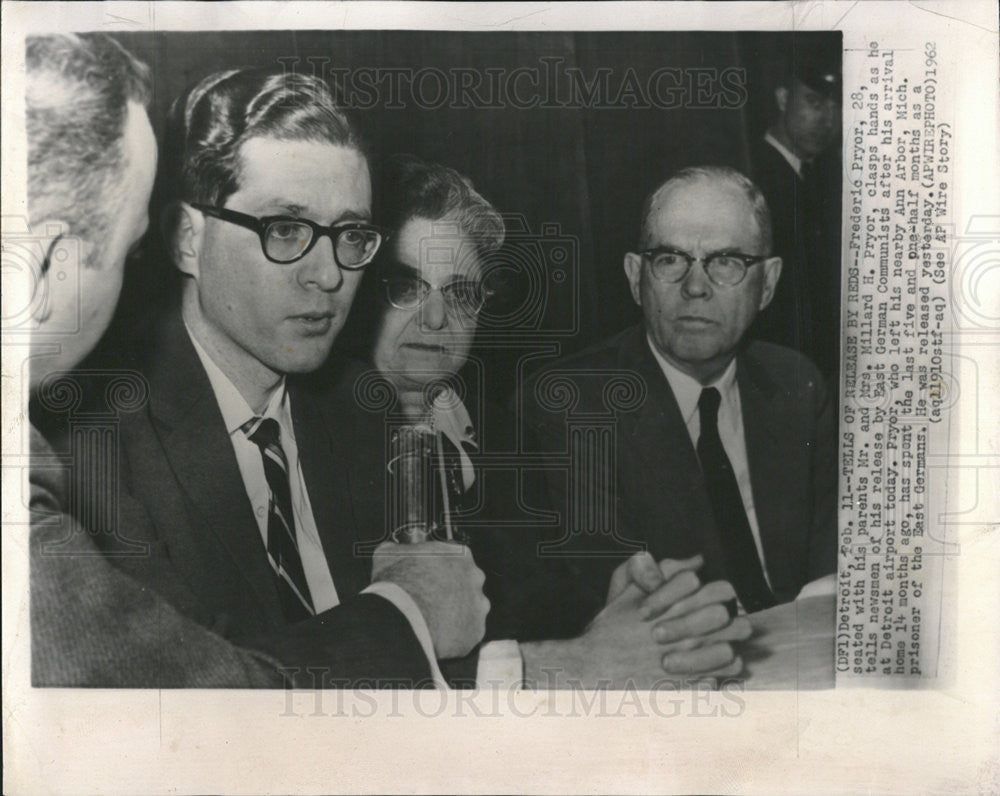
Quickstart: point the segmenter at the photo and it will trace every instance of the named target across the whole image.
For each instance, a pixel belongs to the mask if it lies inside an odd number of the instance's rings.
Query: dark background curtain
[[[763,134],[774,108],[773,93],[793,44],[787,33],[495,33],[380,31],[237,32],[118,34],[116,38],[153,68],[155,93],[150,113],[157,135],[162,137],[171,101],[189,84],[217,70],[247,66],[281,68],[333,76],[362,69],[405,70],[425,77],[392,98],[382,84],[375,106],[354,112],[376,156],[406,151],[453,167],[468,176],[508,219],[509,243],[502,253],[513,294],[483,318],[477,349],[497,393],[512,392],[515,365],[528,352],[548,343],[569,354],[639,320],[622,271],[622,255],[636,245],[643,197],[671,172],[689,165],[724,164],[748,172],[749,145]],[[137,335],[169,299],[173,273],[153,233],[138,263],[130,264],[122,303],[104,348],[112,352]],[[486,106],[442,98],[434,68],[446,75],[457,69],[484,76],[478,91]],[[338,345],[356,351],[372,307],[362,297]],[[490,69],[507,81],[518,68],[531,70],[513,95],[490,93]],[[797,34],[794,47],[808,46],[809,36],[839,36],[835,34]],[[371,104],[372,95],[355,91],[355,105]],[[555,73],[554,81],[536,87],[530,76],[537,72],[541,81]],[[655,73],[663,75],[655,88],[648,84]]]

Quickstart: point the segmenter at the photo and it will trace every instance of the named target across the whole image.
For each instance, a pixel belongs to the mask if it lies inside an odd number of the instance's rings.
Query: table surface
[[[788,690],[833,688],[835,684],[834,669],[834,596],[820,596],[803,599],[751,615],[750,619],[754,629],[754,636],[739,649],[745,664],[745,687],[750,690]]]

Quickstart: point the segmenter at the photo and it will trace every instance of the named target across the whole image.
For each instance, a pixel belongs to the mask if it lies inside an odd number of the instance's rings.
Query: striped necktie
[[[267,555],[274,572],[285,618],[291,622],[307,618],[315,613],[297,543],[289,480],[287,459],[280,443],[281,428],[274,418],[254,417],[242,427],[244,433],[260,450],[269,491],[269,504],[267,530]]]

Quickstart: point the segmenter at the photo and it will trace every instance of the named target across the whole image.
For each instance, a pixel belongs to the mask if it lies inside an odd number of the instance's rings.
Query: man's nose
[[[421,307],[421,323],[422,327],[432,330],[439,330],[445,328],[448,324],[448,316],[446,304],[440,290],[432,289]]]
[[[320,240],[303,260],[300,267],[299,280],[302,285],[308,288],[314,286],[324,291],[334,291],[340,288],[344,281],[344,276],[334,257],[333,248],[329,240]]]
[[[707,298],[711,296],[712,290],[712,285],[707,275],[704,262],[700,260],[693,263],[687,274],[682,282],[681,287],[683,295],[688,298]]]

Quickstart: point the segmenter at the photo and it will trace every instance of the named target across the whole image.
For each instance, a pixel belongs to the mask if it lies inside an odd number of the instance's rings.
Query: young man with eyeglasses
[[[288,680],[300,687],[390,685],[413,687],[443,682],[436,659],[466,655],[482,638],[489,604],[482,592],[483,576],[466,547],[436,542],[407,546],[386,544],[367,557],[355,553],[360,534],[352,506],[350,484],[356,451],[348,450],[323,412],[323,398],[302,377],[323,364],[346,317],[363,272],[381,245],[383,234],[370,220],[371,193],[368,163],[354,130],[322,81],[312,77],[237,70],[210,75],[177,100],[172,110],[166,173],[177,179],[167,225],[169,255],[182,277],[180,306],[166,316],[135,364],[149,383],[149,405],[121,419],[121,488],[149,517],[148,556],[124,557],[113,533],[96,536],[119,566],[166,597],[178,610],[243,646],[268,653],[284,664]]]
[[[631,406],[616,410],[616,454],[609,471],[576,479],[582,486],[581,504],[614,506],[618,555],[593,556],[596,547],[610,542],[569,528],[562,550],[599,595],[629,545],[641,544],[658,559],[703,555],[703,578],[731,582],[742,608],[749,613],[795,599],[809,583],[807,594],[828,589],[836,564],[836,449],[832,405],[820,374],[808,360],[790,349],[750,340],[745,335],[758,313],[771,301],[781,273],[781,258],[770,256],[771,236],[769,209],[757,186],[729,167],[698,167],[679,171],[650,194],[644,206],[639,247],[625,255],[624,268],[634,299],[641,309],[644,323],[544,370],[524,390],[526,426],[544,451],[566,451],[566,411],[541,404],[535,390],[541,380],[562,374],[579,385],[580,401],[574,412],[608,412],[599,375],[634,374],[643,384]],[[567,506],[567,484],[548,477],[545,486],[555,507]]]

